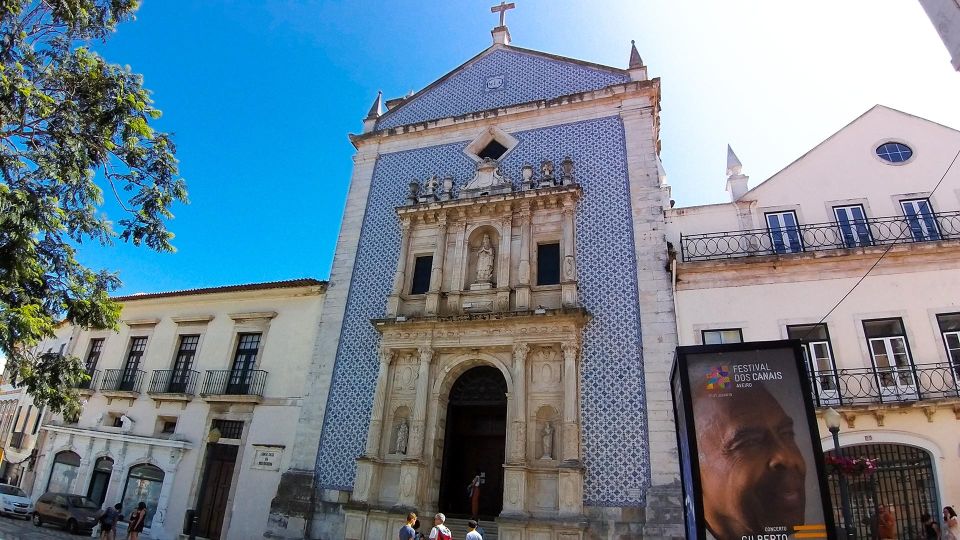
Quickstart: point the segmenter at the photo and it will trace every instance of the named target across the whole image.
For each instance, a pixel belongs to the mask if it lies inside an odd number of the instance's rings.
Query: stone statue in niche
[[[553,459],[553,429],[551,423],[547,422],[543,430],[542,440],[543,452],[541,459],[548,460]]]
[[[495,251],[491,244],[490,238],[488,234],[484,234],[480,248],[478,252],[476,271],[476,283],[490,283],[492,279],[495,259]]]
[[[405,419],[402,419],[398,427],[396,440],[395,451],[396,454],[406,454],[407,450],[409,435],[409,427]]]

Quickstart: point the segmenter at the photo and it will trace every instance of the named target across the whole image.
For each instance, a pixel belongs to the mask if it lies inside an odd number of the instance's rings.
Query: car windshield
[[[0,485],[0,494],[4,495],[8,495],[22,497],[26,497],[26,493],[21,489],[17,487],[9,485]]]
[[[97,509],[98,507],[96,504],[89,500],[84,497],[75,496],[69,498],[70,502],[72,506],[78,508],[93,509]]]

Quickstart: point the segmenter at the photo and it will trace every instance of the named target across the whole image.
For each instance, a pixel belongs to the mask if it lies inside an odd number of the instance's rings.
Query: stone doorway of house
[[[222,529],[238,451],[238,447],[234,445],[216,444],[208,444],[202,483],[198,499],[198,532],[202,537],[214,540],[221,538],[223,533]]]
[[[439,510],[453,517],[468,517],[471,513],[471,502],[468,492],[468,486],[476,474],[481,473],[482,482],[479,499],[479,516],[484,519],[492,519],[499,515],[503,506],[503,468],[505,453],[507,399],[507,386],[503,376],[498,369],[486,365],[468,370],[460,376],[451,388],[447,410],[445,440],[439,497]]]

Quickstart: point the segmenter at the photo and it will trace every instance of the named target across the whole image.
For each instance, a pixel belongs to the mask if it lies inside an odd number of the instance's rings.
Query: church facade
[[[382,105],[379,96],[364,123],[364,133],[350,137],[357,150],[349,193],[294,447],[271,509],[267,537],[392,539],[408,511],[417,511],[428,531],[434,512],[478,518],[504,540],[681,536],[676,437],[666,380],[677,342],[663,219],[670,195],[659,161],[659,79],[650,79],[635,47],[624,70],[512,46],[506,25],[494,28],[493,45],[417,94]]]

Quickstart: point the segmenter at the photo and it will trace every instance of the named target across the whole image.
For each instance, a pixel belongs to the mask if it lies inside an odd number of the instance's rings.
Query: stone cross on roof
[[[505,15],[506,11],[515,8],[515,3],[507,3],[503,1],[497,6],[490,7],[492,13],[499,13],[500,20],[499,21],[499,27],[505,26]]]

